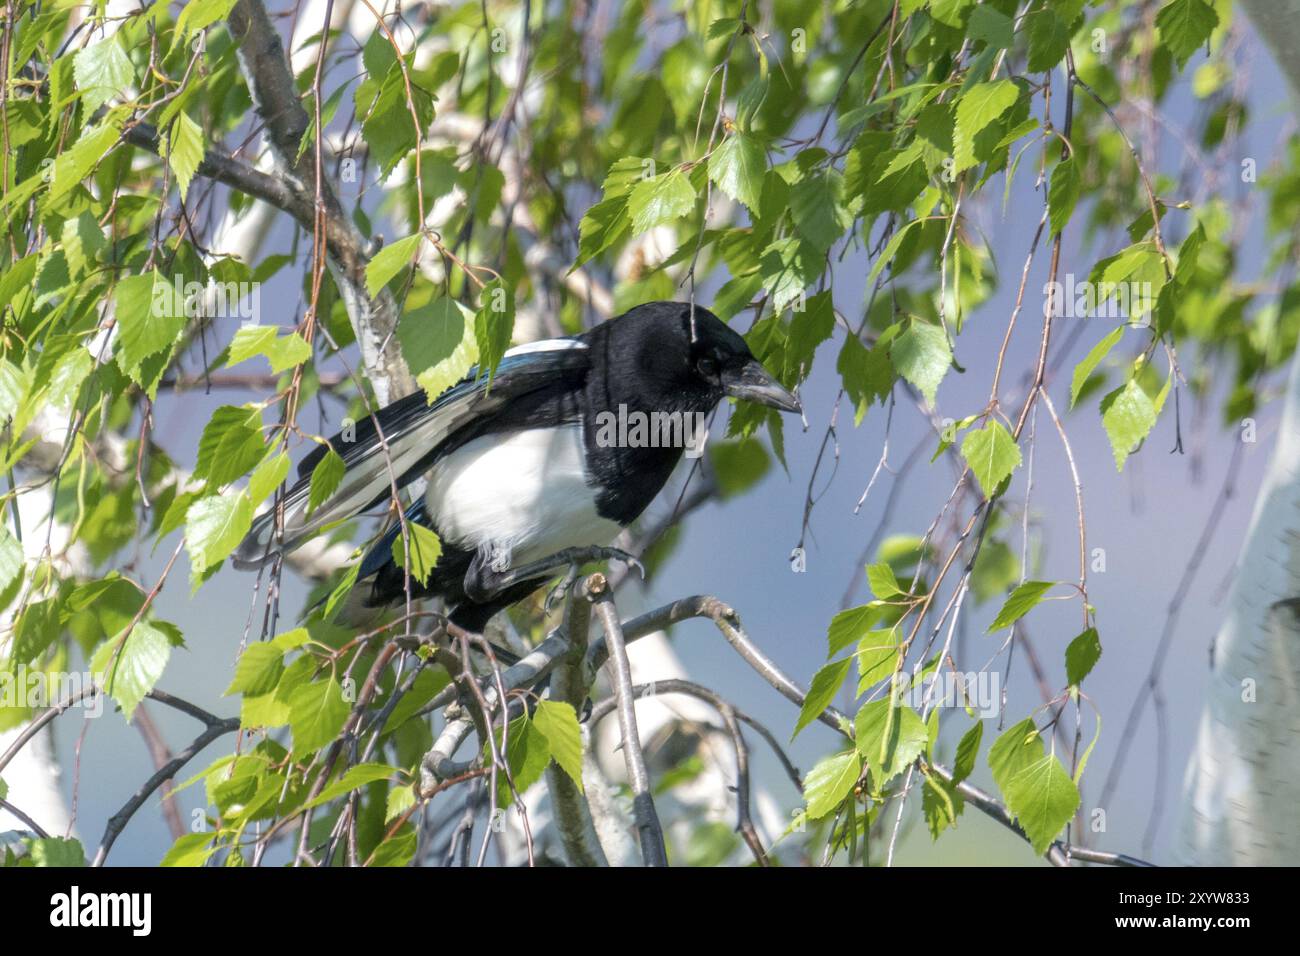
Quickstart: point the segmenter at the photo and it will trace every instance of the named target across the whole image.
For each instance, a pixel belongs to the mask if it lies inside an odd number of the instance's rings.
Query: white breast
[[[425,497],[428,512],[442,535],[457,546],[502,556],[515,566],[547,557],[567,547],[609,544],[622,528],[617,523],[597,515],[594,504],[595,490],[587,481],[581,429],[576,424],[551,428],[526,430],[509,435],[494,434],[477,438],[439,460],[431,470]]]

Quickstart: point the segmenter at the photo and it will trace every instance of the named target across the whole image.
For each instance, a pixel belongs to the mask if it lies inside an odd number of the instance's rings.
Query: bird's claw
[[[617,548],[607,547],[598,549],[600,557],[605,560],[618,560],[630,568],[635,568],[644,582],[646,578],[646,569],[640,560],[632,554]]]
[[[548,593],[544,603],[544,612],[549,613],[562,597],[569,592],[578,577],[579,567],[578,563],[570,563],[564,578],[553,587]]]

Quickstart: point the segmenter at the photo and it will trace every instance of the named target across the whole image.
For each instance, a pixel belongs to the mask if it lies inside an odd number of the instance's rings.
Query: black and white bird
[[[423,476],[427,481],[425,493],[408,508],[405,520],[431,528],[441,540],[442,552],[426,583],[409,580],[411,597],[436,596],[444,600],[456,625],[478,633],[495,613],[527,596],[583,553],[619,554],[605,547],[646,509],[667,481],[684,452],[682,438],[701,438],[693,424],[703,422],[725,395],[789,411],[799,411],[799,401],[755,359],[743,338],[703,307],[673,302],[654,302],[637,307],[578,336],[536,342],[507,351],[490,383],[475,370],[429,405],[423,392],[399,400],[357,424],[354,434],[328,441],[347,466],[336,491],[309,514],[310,475],[327,450],[322,445],[301,461],[298,481],[283,497],[283,529],[276,535],[274,508],[258,518],[233,557],[237,568],[257,568],[326,528],[391,499],[394,480],[400,488]],[[408,574],[394,561],[391,549],[403,530],[396,522],[363,557],[350,603],[376,609],[404,603]]]

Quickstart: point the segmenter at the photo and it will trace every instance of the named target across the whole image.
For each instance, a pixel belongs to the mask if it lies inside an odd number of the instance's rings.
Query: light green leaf
[[[856,750],[849,750],[825,758],[818,762],[807,775],[804,781],[804,794],[807,805],[806,816],[812,819],[819,819],[834,811],[843,800],[852,790],[861,773],[861,759]]]
[[[178,838],[163,857],[159,865],[163,867],[203,867],[216,850],[215,840],[216,831],[202,831],[195,833],[187,833]]]
[[[261,411],[237,406],[220,406],[204,428],[200,439],[193,478],[207,481],[212,488],[225,485],[242,476],[263,459],[266,449],[261,433]]]
[[[385,246],[370,260],[365,269],[367,290],[369,295],[373,297],[395,276],[405,267],[413,261],[423,237],[418,233],[395,241]]]
[[[722,142],[711,154],[708,165],[708,177],[729,197],[742,203],[754,213],[758,212],[763,180],[767,170],[766,155],[761,141],[755,136],[737,131]]]
[[[1085,357],[1075,368],[1072,376],[1071,387],[1071,408],[1073,408],[1084,385],[1097,367],[1105,358],[1123,336],[1126,327],[1122,325],[1113,330],[1091,349]]]
[[[114,346],[121,367],[139,383],[144,384],[140,376],[140,366],[148,358],[173,346],[181,336],[186,322],[182,303],[177,302],[172,290],[156,271],[130,277],[119,282],[115,291],[115,316],[119,331]]]
[[[951,364],[952,356],[946,333],[939,326],[913,320],[904,332],[895,339],[890,349],[890,358],[896,370],[922,393],[929,402],[933,402],[938,388]]]
[[[1072,817],[1080,802],[1080,794],[1073,780],[1054,755],[1045,754],[1025,766],[1009,779],[1003,791],[1007,806],[1024,830],[1036,853],[1043,854]]]
[[[446,296],[442,296],[422,308],[408,311],[400,320],[397,333],[403,354],[430,402],[447,389],[461,380],[479,359],[474,314],[461,304]]]
[[[475,317],[474,328],[479,357],[479,375],[487,375],[490,388],[497,366],[509,347],[515,320],[515,305],[513,291],[502,283],[499,278],[487,283],[481,293],[481,306]]]
[[[959,172],[977,164],[974,140],[981,131],[1013,106],[1019,98],[1021,92],[1014,82],[1006,79],[992,82],[980,83],[969,88],[957,103],[954,131],[954,149],[955,169]]]
[[[416,522],[407,522],[407,530],[411,540],[412,556],[413,560],[409,569],[411,577],[422,584],[426,583],[441,554],[441,542],[434,531]],[[405,558],[405,544],[400,533],[394,540],[392,547],[393,557],[398,566],[405,569],[407,565]]]
[[[203,160],[206,153],[205,139],[202,128],[182,110],[178,114],[166,139],[165,157],[177,181],[182,199],[187,196],[189,185]]]
[[[1044,595],[1055,583],[1050,581],[1026,581],[1013,590],[988,629],[990,633],[1009,626],[1033,609],[1042,599]]]
[[[118,636],[102,643],[91,660],[91,669],[99,682],[119,705],[128,721],[132,718],[135,709],[161,677],[170,656],[172,645],[166,633],[149,620],[140,620],[134,625],[123,644]]]
[[[1052,234],[1060,233],[1071,217],[1080,195],[1081,183],[1077,162],[1072,157],[1059,163],[1052,171],[1048,199],[1050,223]]]
[[[252,505],[246,493],[227,493],[205,496],[191,504],[186,513],[186,542],[194,573],[200,575],[220,562],[232,552],[251,527]]]
[[[1103,652],[1096,627],[1089,627],[1071,641],[1066,650],[1066,671],[1068,684],[1076,687],[1092,670]]]
[[[873,594],[877,599],[886,600],[896,595],[905,593],[901,587],[891,566],[884,561],[866,566],[866,573],[869,585]]]
[[[1156,14],[1156,27],[1162,41],[1176,59],[1181,69],[1193,54],[1208,41],[1219,20],[1218,15],[1211,4],[1203,0],[1172,0]]]
[[[361,763],[350,768],[338,779],[326,785],[316,797],[304,804],[302,809],[308,809],[323,805],[337,798],[374,782],[399,776],[400,772],[395,768],[381,763]]]
[[[574,708],[568,703],[544,699],[539,701],[533,715],[533,726],[547,738],[551,756],[559,767],[568,775],[579,790],[583,792],[582,761],[582,741],[580,725]]]
[[[271,642],[260,642],[246,647],[237,662],[235,677],[223,693],[223,697],[240,692],[251,697],[269,693],[275,688],[284,670],[283,651]]]
[[[122,45],[120,36],[115,34],[80,50],[74,58],[74,76],[78,89],[82,91],[83,115],[88,117],[97,111],[102,104],[115,97],[125,96],[133,77],[132,65]]]
[[[1016,442],[1001,423],[990,418],[982,429],[968,433],[962,443],[961,449],[963,457],[971,468],[986,496],[991,496],[999,486],[1021,464],[1022,454]]]
[[[890,697],[864,704],[855,718],[855,741],[857,749],[872,773],[874,783],[877,788],[882,787],[916,760],[924,751],[929,739],[928,728],[912,707],[896,704]]]
[[[311,514],[337,490],[345,474],[346,464],[340,455],[329,447],[325,454],[313,469],[310,482],[307,515]]]
[[[351,709],[343,697],[341,685],[331,676],[325,680],[304,683],[295,688],[289,698],[290,722],[294,752],[300,756],[318,750],[333,741],[341,731]]]
[[[792,739],[806,726],[819,718],[835,697],[853,665],[853,657],[829,663],[820,668],[813,678],[810,689],[804,699]]]
[[[662,224],[671,222],[688,214],[695,208],[696,194],[687,175],[679,169],[674,169],[641,182],[632,189],[628,197],[628,208],[634,234],[640,234]]]
[[[833,656],[844,648],[861,640],[865,634],[869,632],[882,615],[880,606],[863,605],[853,608],[847,609],[836,614],[830,624],[828,632],[828,656]]]
[[[1101,402],[1103,425],[1110,441],[1117,470],[1122,472],[1126,459],[1149,434],[1156,423],[1158,413],[1154,402],[1136,379],[1130,379],[1125,385],[1108,394]]]

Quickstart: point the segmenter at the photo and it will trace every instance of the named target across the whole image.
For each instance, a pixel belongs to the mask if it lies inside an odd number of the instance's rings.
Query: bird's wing
[[[238,569],[260,568],[277,554],[293,550],[321,530],[356,515],[389,497],[394,483],[400,488],[419,477],[436,459],[440,445],[460,429],[484,424],[518,397],[586,373],[590,363],[586,345],[573,339],[559,339],[535,343],[508,351],[499,364],[489,388],[487,378],[478,378],[476,367],[461,381],[428,405],[422,391],[399,400],[330,439],[328,445],[343,458],[345,472],[336,490],[308,515],[310,483],[313,470],[326,453],[324,444],[310,452],[299,465],[298,480],[283,497],[283,532],[274,540],[275,507],[258,517],[231,559]]]

